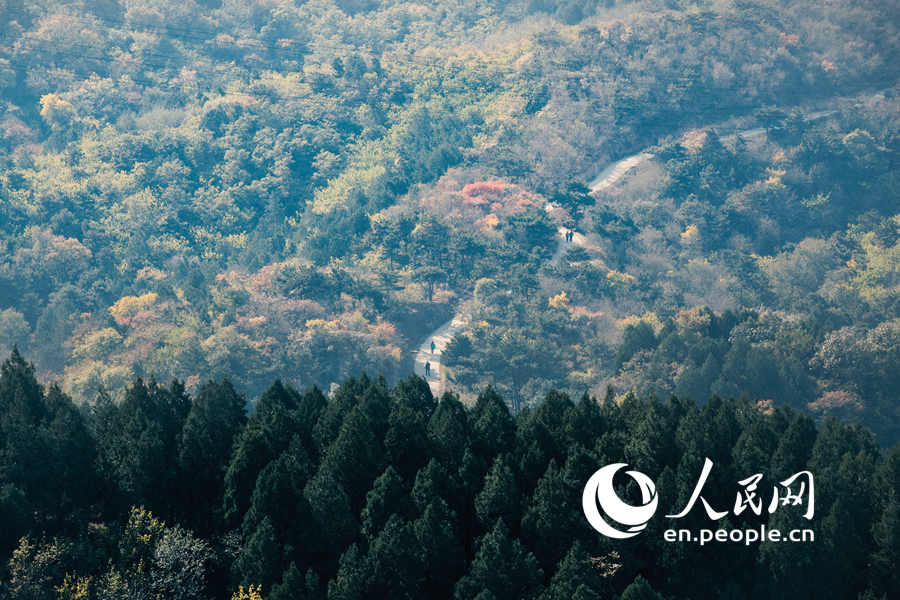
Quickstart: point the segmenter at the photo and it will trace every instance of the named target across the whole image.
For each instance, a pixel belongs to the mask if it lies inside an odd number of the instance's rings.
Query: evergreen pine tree
[[[251,585],[260,586],[265,590],[271,589],[275,583],[281,580],[281,574],[282,556],[276,533],[270,519],[266,515],[245,539],[244,543],[233,565],[233,578],[236,585],[247,587]]]
[[[517,529],[520,515],[519,494],[519,489],[513,472],[509,465],[509,460],[505,454],[497,457],[486,476],[481,490],[474,500],[476,512],[480,523],[486,529],[499,519]]]
[[[413,524],[413,532],[422,551],[421,557],[425,579],[422,584],[423,596],[431,598],[443,598],[452,596],[453,585],[463,573],[465,565],[465,551],[461,538],[461,533],[456,516],[442,499],[436,498],[425,507],[421,515]]]
[[[366,503],[362,510],[360,517],[363,535],[371,541],[385,525],[391,514],[405,515],[410,511],[409,492],[404,481],[393,466],[389,465],[385,471],[376,479],[372,488],[366,495]]]
[[[607,595],[607,587],[592,563],[589,556],[580,543],[575,542],[556,567],[555,572],[548,587],[540,596],[540,600],[599,600]]]
[[[454,597],[458,600],[473,598],[485,590],[490,592],[498,600],[524,600],[537,597],[541,591],[543,573],[536,558],[524,548],[519,540],[511,537],[508,529],[501,519],[498,519],[493,528],[478,541],[476,555],[467,572],[457,583],[454,589]]]
[[[221,516],[224,472],[227,468],[236,439],[246,423],[245,400],[234,389],[227,379],[219,383],[210,381],[200,386],[193,400],[179,440],[178,462],[182,475],[181,492],[181,511],[192,525],[201,533],[210,533]]]
[[[663,600],[662,596],[654,591],[648,581],[639,574],[635,579],[624,591],[619,600]]]

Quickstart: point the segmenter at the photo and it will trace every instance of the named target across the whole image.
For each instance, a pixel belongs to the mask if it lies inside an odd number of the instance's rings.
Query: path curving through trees
[[[426,379],[435,397],[445,390],[446,381],[442,361],[442,354],[447,345],[453,337],[467,328],[471,317],[461,309],[451,319],[429,334],[421,343],[415,353],[414,373]],[[589,185],[590,193],[597,193],[610,188],[635,168],[654,157],[653,153],[642,151],[623,158],[605,167]],[[587,240],[584,235],[575,231],[572,242],[566,242],[565,235],[568,230],[560,226],[557,232],[557,246],[551,260],[555,263],[560,261],[570,245],[584,246]],[[746,142],[766,136],[766,130],[760,127],[756,127],[733,132],[720,138],[724,143],[731,143],[741,136]],[[807,121],[815,120],[837,113],[835,109],[811,111],[802,117]],[[430,374],[426,378],[425,371],[426,362],[430,364]],[[549,202],[545,207],[548,212],[556,207]],[[430,351],[432,340],[435,345],[435,352]]]
[[[442,361],[442,354],[447,345],[453,337],[467,328],[471,318],[465,311],[460,311],[425,338],[415,352],[414,373],[427,380],[433,395],[437,396],[444,391],[446,382]],[[600,187],[592,187],[592,191],[603,189],[612,185],[637,165],[651,157],[651,154],[641,153],[620,160],[606,168],[597,181],[602,180]],[[557,245],[551,260],[555,263],[559,262],[567,250],[572,245],[584,246],[588,239],[582,234],[574,230],[572,242],[566,242],[567,228],[559,227],[556,236]],[[555,207],[549,203],[544,208],[549,211]],[[426,363],[429,364],[429,375],[426,377]],[[431,351],[431,342],[435,343],[435,352]]]
[[[460,312],[426,337],[416,352],[414,370],[415,374],[426,379],[434,396],[438,396],[443,390],[444,384],[443,371],[441,361],[442,354],[447,345],[453,337],[467,328],[469,323],[469,315]],[[430,374],[426,376],[426,363],[430,363]],[[435,352],[431,351],[431,342],[435,343]]]

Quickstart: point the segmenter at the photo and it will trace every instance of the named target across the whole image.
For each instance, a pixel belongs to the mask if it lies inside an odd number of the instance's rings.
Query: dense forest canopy
[[[411,371],[411,349],[456,311],[475,317],[446,354],[444,378],[471,400],[486,383],[495,385],[514,407],[538,400],[551,388],[603,396],[610,384],[619,392],[747,395],[865,422],[886,442],[897,438],[897,223],[897,9],[891,2],[422,2],[117,2],[2,1],[0,14],[0,347],[18,347],[33,358],[42,379],[54,380],[77,401],[94,402],[101,391],[119,399],[134,376],[181,379],[193,391],[203,378],[227,376],[254,397],[274,378],[325,388],[363,369],[397,381]],[[591,195],[585,185],[611,161],[649,147],[655,158],[618,185]],[[553,261],[556,229],[562,225],[586,234],[588,244]],[[730,130],[764,127],[763,140],[727,139]]]
[[[819,428],[806,413],[744,401],[712,399],[704,405],[674,398],[664,403],[628,397],[602,403],[586,395],[576,402],[557,391],[513,417],[499,394],[489,387],[468,409],[449,393],[435,400],[425,380],[413,376],[390,388],[383,378],[357,377],[342,382],[329,400],[315,387],[302,393],[278,380],[263,393],[248,419],[242,398],[227,380],[202,382],[192,396],[177,382],[167,386],[138,379],[129,385],[120,404],[106,397],[89,410],[79,409],[57,386],[43,391],[28,363],[15,352],[0,371],[0,549],[9,559],[0,578],[0,597],[16,600],[186,598],[361,600],[365,598],[438,598],[515,600],[709,598],[892,598],[900,588],[900,445],[880,451],[870,431],[829,419]],[[693,488],[704,457],[715,457],[715,471],[703,497],[719,507],[734,502],[732,484],[748,474],[765,473],[761,489],[806,468],[815,475],[815,516],[807,522],[796,507],[786,506],[773,513],[729,515],[720,525],[727,527],[813,528],[815,543],[669,544],[662,539],[663,521],[654,520],[639,537],[623,542],[602,536],[588,526],[581,512],[581,487],[599,465],[627,460],[656,481],[664,515],[680,510]],[[678,527],[708,527],[709,519],[696,509]]]
[[[601,1],[351,0],[0,0],[0,354],[11,357],[0,368],[0,600],[467,598],[471,599],[895,598],[900,594],[900,99],[900,11],[891,0],[605,0]],[[717,506],[732,502],[734,481],[763,472],[765,487],[804,469],[816,475],[815,544],[696,545],[664,543],[659,520],[633,541],[617,542],[590,529],[578,504],[586,481],[602,465],[627,462],[657,483],[661,514],[685,505],[706,456],[716,462],[708,498]],[[413,375],[415,351],[455,322],[431,382]],[[727,516],[724,527],[805,527],[796,510]],[[684,525],[704,527],[698,511]]]

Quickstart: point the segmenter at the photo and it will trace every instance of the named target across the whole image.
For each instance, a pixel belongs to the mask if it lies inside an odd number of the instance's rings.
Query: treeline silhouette
[[[900,590],[897,567],[900,556],[900,445],[881,451],[868,431],[829,419],[818,428],[809,416],[786,408],[715,398],[701,405],[684,399],[579,398],[552,392],[536,406],[513,417],[497,392],[487,388],[469,408],[448,393],[436,400],[423,380],[414,376],[393,386],[365,375],[347,380],[328,397],[316,388],[300,392],[276,380],[250,409],[228,381],[202,383],[190,395],[177,380],[167,386],[136,379],[119,402],[102,395],[91,407],[77,406],[55,386],[43,387],[17,350],[0,372],[0,540],[3,555],[2,598],[264,598],[268,599],[437,598],[519,599],[660,598],[891,598]],[[679,522],[663,519],[683,507],[697,482],[705,456],[716,463],[702,494],[714,507],[732,506],[738,480],[762,472],[761,493],[796,472],[808,468],[815,476],[815,517],[806,522],[797,506],[724,518],[725,527],[813,528],[814,544],[667,544],[661,535],[665,528],[717,528],[699,506]],[[661,503],[647,530],[632,540],[613,541],[594,532],[582,515],[581,494],[586,481],[600,466],[623,461],[653,478]]]

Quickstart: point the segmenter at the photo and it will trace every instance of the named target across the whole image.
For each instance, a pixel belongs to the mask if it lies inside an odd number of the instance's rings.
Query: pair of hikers
[[[571,243],[574,239],[575,234],[574,230],[567,230],[565,234],[565,240],[567,243]]]
[[[425,366],[425,377],[429,377],[431,373],[431,366],[430,361],[426,361]],[[430,344],[430,348],[432,356],[435,353],[436,347],[434,340],[432,340]]]

